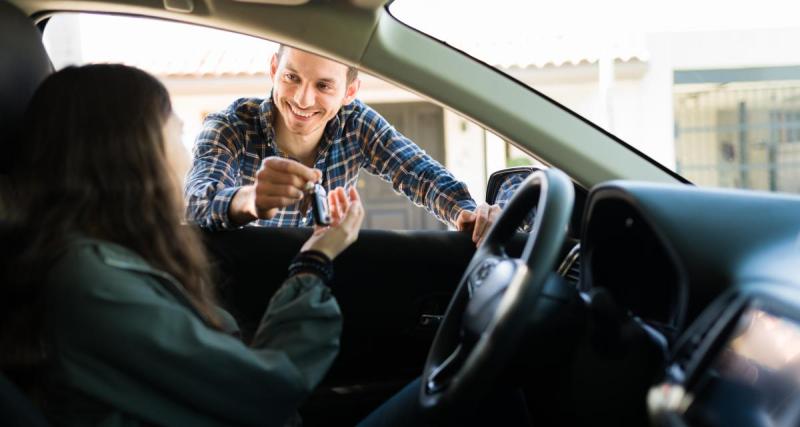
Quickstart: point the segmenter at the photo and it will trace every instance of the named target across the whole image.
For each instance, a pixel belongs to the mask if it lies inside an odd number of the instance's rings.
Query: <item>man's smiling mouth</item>
[[[316,112],[304,112],[301,110],[297,109],[293,106],[291,104],[287,103],[288,106],[290,110],[294,115],[299,117],[303,119],[307,119],[310,118],[316,114],[318,113]]]

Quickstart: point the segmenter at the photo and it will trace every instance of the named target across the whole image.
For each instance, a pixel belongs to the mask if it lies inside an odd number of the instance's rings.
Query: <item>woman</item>
[[[4,285],[5,304],[2,324],[2,369],[38,399],[53,422],[60,425],[282,425],[291,420],[299,403],[323,378],[338,350],[341,321],[339,308],[327,285],[332,275],[332,260],[356,239],[364,213],[356,190],[330,192],[332,226],[315,230],[289,268],[289,277],[272,298],[250,348],[235,337],[237,329],[232,317],[215,305],[206,255],[196,230],[182,224],[181,178],[170,165],[179,161],[181,123],[172,111],[167,91],[156,79],[141,70],[119,65],[91,65],[63,69],[47,79],[38,90],[28,110],[30,137],[16,177],[20,206],[17,221],[21,223],[25,244],[13,263],[15,280]]]

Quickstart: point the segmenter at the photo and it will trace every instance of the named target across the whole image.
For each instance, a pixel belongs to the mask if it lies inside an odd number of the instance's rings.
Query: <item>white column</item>
[[[598,97],[600,105],[600,116],[603,121],[602,126],[607,130],[614,133],[614,117],[611,97],[611,93],[614,83],[614,58],[610,52],[606,52],[598,59]]]
[[[458,179],[466,183],[473,198],[479,203],[485,199],[486,173],[485,167],[484,132],[483,128],[446,109],[444,113],[445,155],[445,166]]]

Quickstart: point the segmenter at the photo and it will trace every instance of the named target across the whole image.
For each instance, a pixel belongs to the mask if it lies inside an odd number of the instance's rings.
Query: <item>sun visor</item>
[[[236,1],[246,3],[270,4],[273,5],[296,6],[308,3],[310,0],[234,0]]]

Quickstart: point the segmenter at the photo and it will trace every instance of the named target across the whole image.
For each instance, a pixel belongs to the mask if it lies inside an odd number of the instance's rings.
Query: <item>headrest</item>
[[[0,1],[0,152],[7,153],[0,157],[0,174],[7,173],[14,159],[8,155],[13,144],[17,144],[21,129],[19,129],[24,112],[35,90],[45,77],[53,71],[51,63],[42,42],[41,34],[26,15],[6,1]]]

